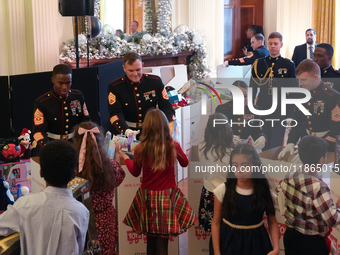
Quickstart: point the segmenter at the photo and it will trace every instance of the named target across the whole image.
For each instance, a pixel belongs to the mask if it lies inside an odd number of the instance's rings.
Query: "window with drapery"
[[[138,21],[139,25],[138,28],[138,32],[142,31],[144,26],[143,21],[144,12],[143,10],[144,5],[144,1],[138,0],[124,0],[125,17],[124,20],[125,32],[130,34],[131,33],[130,26],[131,22],[134,21]]]

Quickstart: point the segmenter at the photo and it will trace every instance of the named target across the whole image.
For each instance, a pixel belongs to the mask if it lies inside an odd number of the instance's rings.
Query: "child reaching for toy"
[[[214,125],[213,123],[215,119],[228,119],[223,113],[215,113],[210,116],[207,123],[204,136],[204,142],[200,143],[198,149],[198,158],[201,166],[209,166],[217,164],[221,166],[225,166],[229,164],[230,154],[234,146],[233,139],[233,133],[228,123],[221,125]],[[211,222],[213,217],[214,201],[214,189],[226,181],[227,172],[217,172],[212,174],[208,172],[203,179],[203,186],[200,199],[199,210],[199,226],[203,228],[206,231],[211,232]]]
[[[180,165],[184,167],[188,165],[188,159],[177,142],[173,140],[170,133],[169,124],[163,112],[157,109],[150,109],[146,115],[143,124],[143,129],[140,140],[140,144],[135,147],[133,162],[125,153],[121,152],[121,156],[125,161],[127,167],[133,176],[138,177],[143,169],[143,176],[141,185],[123,222],[130,227],[137,233],[147,235],[147,255],[162,255],[168,254],[168,241],[171,236],[175,236],[184,232],[197,221],[197,218],[181,190],[177,186],[175,180],[175,171],[174,166],[176,159],[179,161]]]
[[[275,211],[270,191],[269,185],[261,170],[261,162],[255,148],[248,144],[240,144],[235,147],[230,156],[230,168],[233,170],[228,172],[227,182],[220,185],[214,190],[215,197],[214,206],[214,214],[212,222],[212,245],[210,245],[210,254],[219,255],[223,254],[234,255],[275,255],[279,254],[279,233],[277,221],[275,217]],[[264,213],[266,213],[272,244],[263,223],[263,219]]]
[[[93,208],[101,251],[103,255],[117,255],[116,248],[118,233],[118,223],[117,214],[112,202],[114,195],[114,188],[119,186],[125,177],[125,173],[119,163],[119,144],[116,142],[116,151],[114,159],[110,159],[107,153],[104,136],[103,133],[95,123],[91,122],[83,122],[75,127],[75,129],[73,140],[75,147],[79,153],[78,176],[83,178],[89,180],[91,197],[93,205]]]

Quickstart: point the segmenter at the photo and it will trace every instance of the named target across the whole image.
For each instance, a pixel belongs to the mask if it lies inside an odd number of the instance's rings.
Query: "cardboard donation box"
[[[170,86],[174,88],[177,90],[183,86],[188,80],[187,73],[187,66],[185,65],[166,65],[168,66],[163,66],[147,67],[143,68],[143,72],[146,73],[155,75],[160,76],[164,85],[165,86]]]
[[[94,214],[92,200],[90,196],[90,190],[89,181],[80,177],[76,177],[70,181],[67,186],[67,188],[71,190],[74,198],[85,205],[88,210],[89,210],[90,214],[89,226],[88,229],[86,239],[87,243],[90,240],[98,240],[98,235],[96,227]]]
[[[28,159],[26,160],[20,160],[20,162],[5,163],[1,164],[0,165],[0,176],[9,183],[9,188],[12,194],[15,195],[17,194],[17,184],[21,184],[21,186],[27,186],[31,192],[31,167],[30,160]]]
[[[278,155],[284,147],[277,147],[263,152],[259,154],[261,161],[263,165],[263,171],[268,174],[272,182],[277,186],[280,181],[285,177],[288,172],[297,171],[302,163],[295,163],[291,162],[291,161],[295,155],[293,156],[288,153],[280,160],[278,159]],[[276,204],[276,218],[278,222],[280,238],[279,240],[280,244],[280,255],[284,255],[283,236],[286,230],[285,219],[281,214]],[[326,163],[329,164],[324,169],[322,176],[323,181],[328,184],[332,191],[332,184],[333,177],[330,183],[331,171],[331,166],[334,161],[334,153],[328,151]],[[339,181],[340,179],[337,178],[334,180]],[[333,229],[332,238],[335,231]]]
[[[40,176],[40,159],[37,155],[37,157],[32,157],[31,160],[31,171],[32,175],[31,180],[32,193],[37,193],[45,189],[46,187],[46,183],[44,179]]]
[[[204,229],[200,227],[198,221],[197,221],[193,227],[189,228],[188,233],[188,254],[203,255],[209,255],[209,248],[210,232],[203,231]],[[194,178],[192,174],[192,166],[189,165],[188,193],[188,200],[196,215],[198,216],[198,212],[201,192],[203,187],[203,178]],[[196,163],[198,160],[198,145],[193,145],[190,150],[190,163],[195,161]]]
[[[218,65],[217,68],[217,78],[250,78],[251,76],[251,65],[239,66],[233,66],[223,67],[223,65]]]

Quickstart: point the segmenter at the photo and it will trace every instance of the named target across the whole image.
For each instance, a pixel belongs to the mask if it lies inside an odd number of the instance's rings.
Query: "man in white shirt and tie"
[[[307,29],[305,33],[306,39],[306,43],[301,45],[296,46],[293,53],[292,60],[295,64],[295,67],[297,67],[301,61],[303,61],[305,59],[314,59],[314,51],[317,44],[315,43],[316,39],[316,33],[314,29],[310,28],[308,29]]]

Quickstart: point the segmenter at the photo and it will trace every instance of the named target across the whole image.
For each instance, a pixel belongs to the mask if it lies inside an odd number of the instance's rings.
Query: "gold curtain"
[[[334,48],[335,44],[335,14],[336,0],[313,0],[313,26],[316,31],[317,39],[317,43],[330,43]],[[334,56],[331,63],[334,65]]]
[[[140,32],[143,28],[144,27],[143,22],[143,4],[140,5],[140,2],[143,3],[143,1],[137,0],[126,0],[124,1],[125,7],[125,32],[130,34],[131,33],[130,26],[131,22],[134,20],[138,21],[139,25],[138,28],[138,32]]]
[[[336,0],[335,17],[335,31],[334,29],[335,37],[334,42],[335,42],[333,46],[334,48],[333,65],[336,69],[340,68],[340,0]]]

